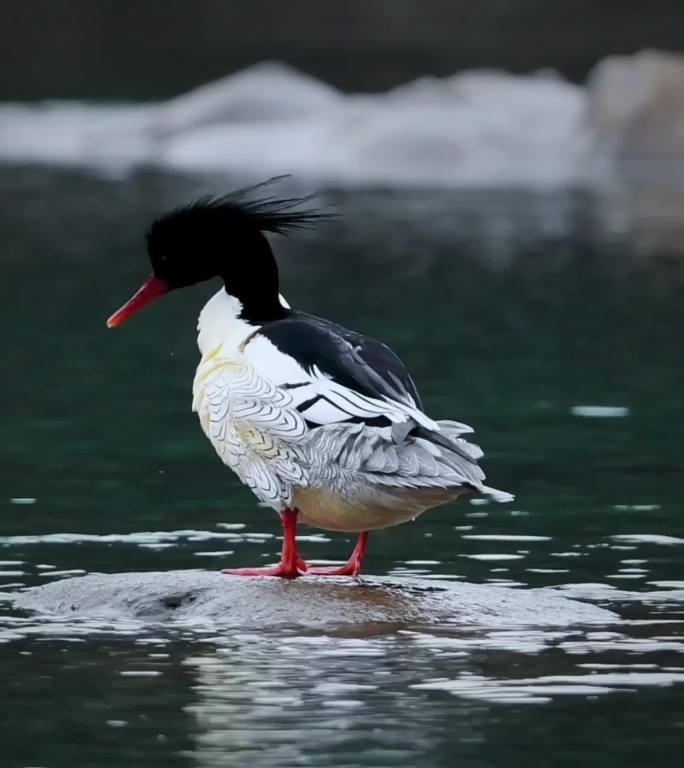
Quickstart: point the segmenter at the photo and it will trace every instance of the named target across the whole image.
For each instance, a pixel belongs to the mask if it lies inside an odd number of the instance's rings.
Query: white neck
[[[199,316],[198,323],[198,344],[201,354],[204,355],[216,349],[219,345],[223,345],[228,350],[237,347],[255,328],[239,317],[242,309],[242,304],[237,298],[228,294],[222,287],[205,305]]]
[[[202,355],[213,352],[220,344],[227,353],[238,347],[258,326],[241,319],[242,304],[237,298],[227,293],[222,287],[205,305],[199,316],[198,323],[198,345]],[[289,308],[289,305],[283,297],[279,296],[282,307]]]

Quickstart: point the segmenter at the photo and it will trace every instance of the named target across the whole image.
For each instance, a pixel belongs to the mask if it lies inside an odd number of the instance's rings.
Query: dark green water
[[[431,415],[470,422],[486,452],[489,481],[518,495],[513,505],[455,504],[428,514],[416,523],[372,535],[367,572],[449,578],[485,583],[553,587],[618,610],[625,620],[616,626],[555,631],[515,628],[459,633],[406,626],[371,632],[312,634],[290,629],[224,634],[209,625],[182,629],[63,624],[0,612],[1,767],[83,768],[117,766],[455,766],[679,766],[684,742],[684,533],[683,450],[684,206],[679,198],[573,192],[348,192],[329,191],[325,198],[343,214],[339,220],[296,240],[278,241],[284,293],[292,304],[387,340],[408,363]],[[215,288],[205,285],[169,297],[113,333],[103,321],[138,285],[147,272],[142,235],[151,216],[202,191],[222,189],[228,183],[141,174],[122,182],[57,171],[4,169],[0,178],[0,250],[4,323],[1,456],[0,590],[8,591],[83,572],[225,567],[271,562],[279,549],[277,523],[219,463],[190,411],[190,387],[197,358],[194,329],[198,310]],[[309,559],[345,559],[353,542],[343,536],[306,530],[301,552]],[[583,416],[580,406],[613,406],[612,416]]]

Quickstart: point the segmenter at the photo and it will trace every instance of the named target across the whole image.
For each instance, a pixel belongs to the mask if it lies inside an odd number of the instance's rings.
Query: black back
[[[265,325],[258,332],[267,338],[282,352],[294,358],[306,371],[312,371],[315,366],[338,383],[361,394],[374,398],[385,397],[401,402],[408,402],[407,396],[411,397],[418,408],[422,408],[420,398],[414,383],[400,358],[384,343],[321,318],[301,312],[290,311],[285,318]]]

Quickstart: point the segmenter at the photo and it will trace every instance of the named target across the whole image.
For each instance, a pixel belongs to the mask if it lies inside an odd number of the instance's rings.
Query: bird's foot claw
[[[342,566],[324,567],[309,567],[307,575],[328,576],[350,576],[357,577],[360,572],[361,563],[349,562]]]
[[[308,572],[308,567],[305,561],[301,558],[297,558],[295,566],[280,563],[272,566],[261,567],[227,568],[220,571],[224,574],[242,576],[254,576],[261,577],[265,576],[292,579],[296,578]]]

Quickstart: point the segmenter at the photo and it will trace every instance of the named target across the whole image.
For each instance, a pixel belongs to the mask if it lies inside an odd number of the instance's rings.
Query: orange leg
[[[283,530],[283,542],[280,563],[273,566],[249,568],[232,568],[224,569],[221,573],[242,576],[272,576],[293,579],[307,572],[307,564],[298,556],[296,542],[296,533],[298,510],[294,508],[285,510],[281,515]]]
[[[312,575],[323,575],[334,576],[341,575],[358,576],[361,568],[363,558],[367,549],[369,533],[365,531],[359,534],[355,547],[349,559],[346,564],[340,567],[322,567],[318,568],[314,567],[309,568],[307,572]]]

